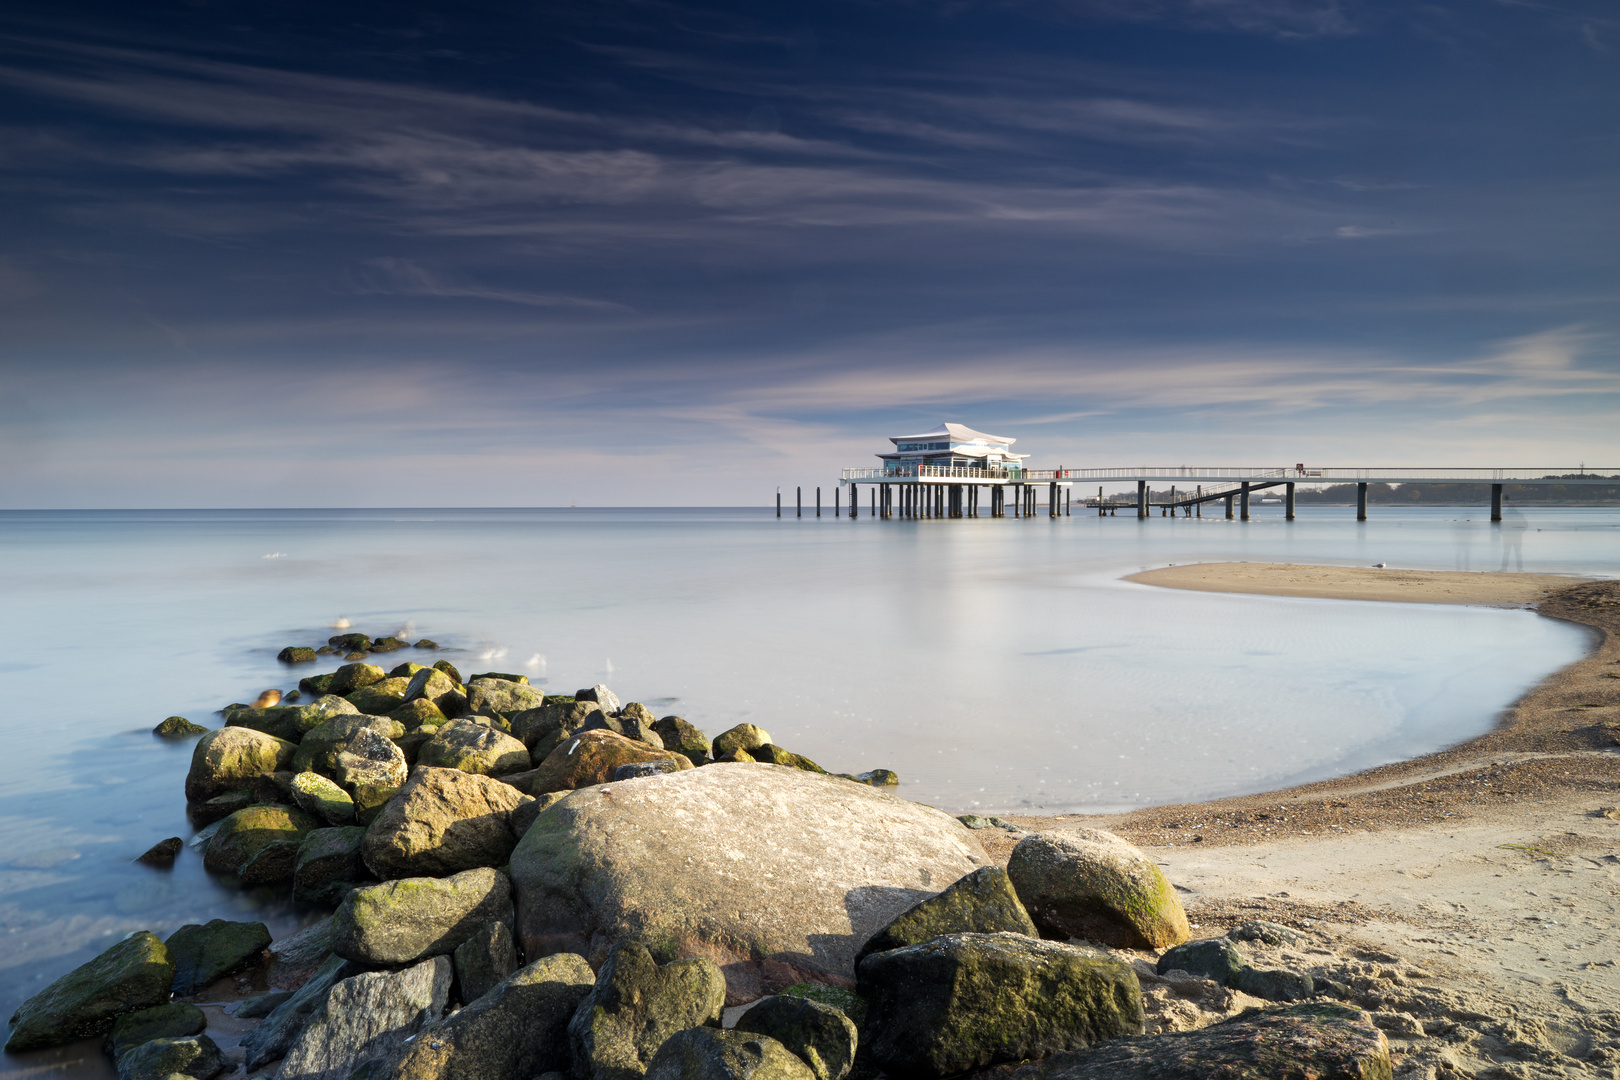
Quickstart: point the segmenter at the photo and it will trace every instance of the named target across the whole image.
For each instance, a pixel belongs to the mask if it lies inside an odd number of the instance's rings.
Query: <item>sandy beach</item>
[[[1027,830],[1081,825],[1118,832],[1150,852],[1182,894],[1197,936],[1214,936],[1247,919],[1264,918],[1301,930],[1306,937],[1278,959],[1341,979],[1362,978],[1388,1005],[1378,1016],[1397,1055],[1396,1077],[1620,1076],[1620,975],[1612,943],[1620,885],[1620,584],[1542,575],[1462,573],[1243,563],[1172,567],[1131,576],[1132,581],[1172,588],[1386,601],[1525,606],[1593,629],[1590,655],[1552,675],[1504,713],[1493,731],[1448,750],[1350,776],[1266,794],[1110,815],[1010,819]],[[1231,1011],[1243,1003],[1184,996],[1168,984],[1155,988],[1165,1022],[1202,1023],[1195,1012]],[[994,846],[1003,858],[1018,837],[1008,832]]]

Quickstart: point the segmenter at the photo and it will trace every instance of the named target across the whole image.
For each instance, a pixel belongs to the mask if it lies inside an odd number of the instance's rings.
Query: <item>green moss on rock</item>
[[[192,723],[183,717],[177,716],[170,716],[151,729],[153,734],[160,737],[176,739],[206,734],[209,729]]]
[[[45,1048],[107,1033],[120,1014],[167,1003],[176,966],[162,940],[143,930],[118,943],[62,977],[23,1003],[11,1018],[11,1031],[4,1049],[14,1052]]]
[[[106,1044],[107,1050],[115,1060],[132,1047],[157,1038],[182,1037],[200,1034],[206,1029],[206,1015],[193,1004],[172,1002],[123,1014],[116,1019]]]
[[[312,663],[316,662],[318,658],[314,649],[306,647],[297,647],[289,646],[281,650],[276,656],[279,661],[289,664]]]
[[[165,942],[176,967],[172,990],[176,996],[189,996],[205,988],[208,984],[253,962],[271,944],[271,937],[264,923],[258,922],[233,922],[217,919],[204,924],[187,924],[176,930]]]

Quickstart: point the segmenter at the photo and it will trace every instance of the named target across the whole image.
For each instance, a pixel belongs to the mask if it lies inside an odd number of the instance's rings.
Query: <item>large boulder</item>
[[[751,1032],[697,1026],[675,1034],[661,1046],[646,1072],[647,1080],[815,1080],[815,1073],[796,1055],[771,1037]]]
[[[474,677],[465,685],[469,712],[476,715],[508,717],[516,713],[544,705],[544,699],[541,692],[523,683],[490,677]]]
[[[842,1080],[852,1069],[858,1047],[858,1034],[856,1024],[838,1008],[802,997],[779,995],[764,999],[739,1017],[735,1029],[770,1036],[804,1061],[815,1074],[817,1080]]]
[[[831,777],[762,765],[718,764],[671,774],[576,791],[540,815],[513,852],[510,865],[518,902],[520,943],[528,957],[569,950],[604,961],[612,943],[640,940],[660,961],[704,955],[722,964],[734,1002],[751,1001],[767,991],[800,982],[850,979],[859,945],[918,901],[988,862],[974,835],[939,811]]]
[[[567,1027],[580,1002],[591,989],[595,978],[582,956],[561,953],[538,960],[521,969],[454,1014],[426,1029],[377,1073],[392,1080],[528,1080],[549,1073],[553,1075],[570,1067]]]
[[[512,923],[513,914],[510,885],[505,875],[494,869],[477,868],[442,879],[425,877],[399,879],[355,889],[345,898],[333,918],[333,951],[340,956],[366,964],[397,965],[450,953],[492,919]]]
[[[1099,951],[1008,933],[980,934],[946,934],[923,944],[871,954],[859,964],[859,989],[868,1006],[865,1028],[872,1062],[895,1078],[939,1078],[997,1063],[1040,1057],[1144,1030],[1140,985],[1132,967]]]
[[[1032,833],[1019,842],[1008,861],[1008,873],[1019,896],[1043,936],[1060,939],[1080,938],[1118,947],[1164,949],[1189,940],[1191,928],[1175,891],[1158,867],[1139,850],[1113,833],[1082,828],[1060,833]]]
[[[218,824],[204,851],[204,867],[212,873],[233,874],[249,885],[273,884],[291,881],[296,865],[298,849],[306,834],[318,827],[318,821],[294,807],[261,804],[249,806],[230,815]]]
[[[476,867],[504,866],[519,838],[514,825],[514,811],[533,800],[513,787],[484,775],[423,765],[418,767],[401,790],[383,808],[367,829],[364,851],[365,864],[380,878],[445,876]]]
[[[387,673],[379,666],[359,662],[342,665],[334,672],[330,692],[339,695],[346,695],[356,690],[379,683],[388,678]]]
[[[200,1034],[205,1031],[207,1024],[206,1016],[197,1006],[187,1003],[172,1002],[123,1014],[115,1020],[107,1042],[107,1049],[115,1062],[126,1051],[139,1044],[159,1038],[174,1038]]]
[[[294,775],[291,782],[292,800],[302,809],[329,825],[338,826],[351,824],[355,817],[355,807],[352,797],[332,780],[314,771],[305,771]]]
[[[13,1052],[45,1048],[107,1033],[118,1015],[167,1003],[175,966],[163,941],[144,930],[130,936],[60,978],[22,1004],[10,1019],[11,1030],[4,1049]]]
[[[314,830],[305,836],[298,850],[293,877],[293,899],[301,903],[338,904],[352,887],[372,881],[372,875],[363,860],[362,850],[366,830],[357,826],[346,826]]]
[[[554,791],[570,790],[611,781],[616,770],[622,765],[658,761],[672,762],[680,771],[694,768],[685,756],[672,751],[659,750],[610,731],[597,729],[583,731],[558,745],[538,767],[529,792],[536,795]]]
[[[687,756],[694,766],[706,765],[710,759],[711,741],[696,727],[680,717],[671,715],[656,720],[651,727],[658,734],[665,749],[673,750]]]
[[[189,996],[202,990],[215,980],[247,966],[260,957],[271,942],[271,935],[263,922],[236,922],[216,919],[204,924],[185,924],[164,941],[176,968],[170,991],[177,997]]]
[[[1037,930],[1018,898],[1004,869],[992,864],[965,876],[937,895],[924,900],[901,914],[864,944],[857,956],[856,962],[872,953],[922,943],[942,934],[1010,932],[1037,938]]]
[[[441,726],[431,740],[420,747],[417,760],[420,766],[454,769],[470,773],[497,775],[524,771],[530,767],[529,751],[521,741],[496,729],[464,719],[450,721]]]
[[[1387,1039],[1365,1012],[1338,1004],[1314,1003],[1248,1010],[1230,1019],[1196,1030],[1113,1040],[1086,1050],[1060,1053],[1001,1075],[1004,1080],[1089,1080],[1103,1076],[1113,1080],[1204,1080],[1211,1077],[1265,1080],[1388,1080],[1393,1074]]]
[[[437,667],[423,669],[415,673],[408,685],[404,695],[406,702],[422,699],[430,701],[445,715],[451,717],[463,715],[466,708],[466,697],[457,680]]]
[[[543,761],[560,742],[574,735],[597,717],[605,715],[600,705],[593,701],[565,701],[545,705],[515,714],[509,718],[511,733],[522,741],[531,751],[531,760],[536,763]]]
[[[516,971],[519,965],[512,930],[507,924],[498,920],[491,920],[455,949],[452,955],[460,998],[464,1004],[475,1001]]]
[[[617,945],[602,966],[591,994],[581,1003],[569,1026],[576,1080],[639,1080],[662,1043],[675,1032],[698,1025],[719,1025],[726,995],[725,976],[711,960],[696,958],[673,961],[660,966],[644,946],[631,942]]]
[[[205,1034],[182,1037],[164,1037],[143,1042],[124,1052],[116,1061],[118,1080],[163,1080],[179,1073],[194,1080],[210,1080],[229,1069],[229,1063],[215,1042]]]
[[[227,727],[207,732],[196,743],[185,784],[185,795],[189,802],[200,803],[226,793],[250,788],[255,781],[287,768],[297,747],[293,743],[249,728]]]
[[[314,771],[331,779],[351,791],[358,786],[402,786],[407,779],[408,769],[404,754],[392,740],[394,733],[403,734],[402,726],[389,718],[355,715],[336,717],[311,730],[304,738],[292,760],[294,771]]]
[[[428,1024],[441,1018],[448,999],[453,973],[449,957],[438,956],[398,971],[364,972],[334,984],[321,1007],[315,1010],[282,1061],[276,1080],[345,1080],[355,1067],[367,1061],[387,1057]]]
[[[358,964],[334,955],[327,958],[290,998],[280,1004],[242,1039],[246,1069],[255,1070],[267,1062],[283,1057],[291,1047],[313,1012],[323,1006],[332,987],[341,981],[359,973],[361,969]]]

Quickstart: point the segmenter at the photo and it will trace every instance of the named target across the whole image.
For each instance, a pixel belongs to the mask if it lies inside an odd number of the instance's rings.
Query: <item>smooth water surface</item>
[[[711,734],[747,719],[833,771],[896,768],[903,795],[957,812],[1107,809],[1217,797],[1325,777],[1436,749],[1483,731],[1524,689],[1585,651],[1586,632],[1524,611],[1270,598],[1169,591],[1119,581],[1121,575],[1165,563],[1236,560],[1538,571],[1607,576],[1620,572],[1620,511],[1540,509],[1494,528],[1478,508],[1382,509],[1360,525],[1349,508],[1306,508],[1294,524],[1264,505],[1253,520],[1076,517],[915,522],[784,517],[757,510],[466,510],[0,513],[0,581],[4,599],[0,729],[7,758],[0,817],[0,1014],[128,931],[255,913],[278,935],[316,914],[210,882],[190,849],[171,873],[130,864],[159,838],[188,835],[181,790],[191,747],[154,740],[148,729],[171,713],[217,727],[221,705],[297,681],[273,656],[284,644],[320,644],[340,615],[373,636],[402,629],[437,640],[465,675],[489,669],[524,673],[558,693],[605,681],[623,698],[686,717]],[[0,1062],[0,1072],[41,1065],[38,1057]],[[383,663],[434,658],[404,651]]]

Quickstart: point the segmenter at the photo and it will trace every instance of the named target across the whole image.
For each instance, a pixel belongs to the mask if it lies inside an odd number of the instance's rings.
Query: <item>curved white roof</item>
[[[1017,439],[995,436],[976,431],[963,425],[947,422],[934,430],[920,434],[890,437],[890,441],[897,444],[903,441],[946,438],[960,442],[971,442],[975,441],[1006,446],[1010,446]]]

